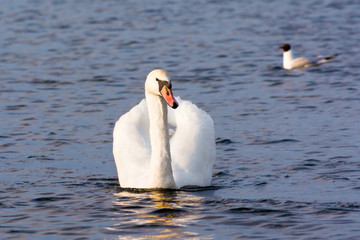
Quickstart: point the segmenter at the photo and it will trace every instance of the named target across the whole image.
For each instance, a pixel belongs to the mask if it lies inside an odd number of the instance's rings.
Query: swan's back
[[[183,101],[178,97],[179,106],[176,110],[169,108],[169,123],[175,127],[176,127],[175,132],[170,140],[170,144],[172,161],[172,165],[175,181],[178,187],[188,185],[209,186],[211,182],[213,165],[215,160],[215,133],[213,120],[211,118],[206,112],[200,109],[189,101]]]

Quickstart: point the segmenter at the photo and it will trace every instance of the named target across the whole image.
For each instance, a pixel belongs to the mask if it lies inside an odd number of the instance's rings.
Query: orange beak
[[[163,97],[167,103],[171,108],[175,109],[177,108],[179,104],[178,103],[173,95],[172,91],[168,87],[164,85],[160,92],[160,93]]]

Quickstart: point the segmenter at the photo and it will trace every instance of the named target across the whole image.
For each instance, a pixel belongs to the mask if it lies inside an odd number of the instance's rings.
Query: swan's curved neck
[[[168,120],[167,109],[167,105],[164,99],[160,96],[145,92],[147,105],[149,114],[150,124],[151,157],[150,172],[150,184],[149,182],[151,188],[176,188],[172,170],[169,138]]]
[[[293,60],[293,57],[292,52],[293,51],[289,50],[285,52],[283,52],[283,68],[286,69],[291,69],[291,64]]]

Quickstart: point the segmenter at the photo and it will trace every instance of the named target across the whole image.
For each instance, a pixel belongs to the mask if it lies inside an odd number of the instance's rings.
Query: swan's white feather
[[[177,99],[179,106],[177,109],[168,108],[168,120],[170,125],[174,127],[171,134],[170,145],[170,149],[172,161],[172,166],[175,182],[178,188],[187,185],[209,186],[211,183],[212,171],[215,158],[215,133],[213,120],[206,112],[200,109],[189,101],[182,101],[178,96]],[[149,183],[151,150],[149,131],[149,118],[146,101],[145,99],[117,120],[114,130],[114,134],[113,151],[117,168],[119,180],[121,187],[142,188],[147,188]]]
[[[189,101],[183,101],[178,97],[179,107],[176,109],[168,108],[169,112],[169,123],[177,128],[170,140],[170,145],[172,160],[172,165],[175,181],[178,187],[189,185],[208,186],[211,184],[212,170],[215,158],[215,141],[214,124],[210,116],[204,111],[200,109]],[[171,115],[175,115],[175,119],[173,119]]]
[[[131,110],[120,117],[120,119],[116,122],[113,134],[113,152],[117,169],[119,181],[122,187],[131,187],[146,188],[149,181],[148,169],[150,168],[151,149],[149,131],[149,117],[145,98],[138,105],[134,106]]]

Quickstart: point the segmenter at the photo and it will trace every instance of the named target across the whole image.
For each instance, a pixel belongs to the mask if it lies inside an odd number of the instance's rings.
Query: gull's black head
[[[282,45],[278,48],[281,49],[283,49],[283,52],[286,52],[290,50],[291,48],[292,47],[288,44],[286,43]]]

